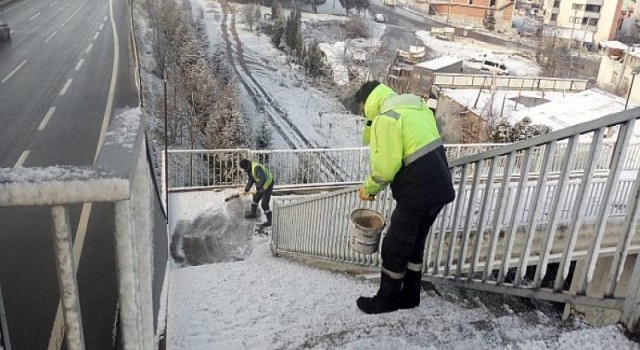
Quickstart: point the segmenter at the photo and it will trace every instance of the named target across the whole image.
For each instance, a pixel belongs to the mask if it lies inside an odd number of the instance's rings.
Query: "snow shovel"
[[[225,202],[227,202],[232,199],[238,198],[242,195],[245,195],[241,192],[229,196],[224,199]],[[245,194],[247,195],[251,195],[255,194],[255,191],[250,191]]]

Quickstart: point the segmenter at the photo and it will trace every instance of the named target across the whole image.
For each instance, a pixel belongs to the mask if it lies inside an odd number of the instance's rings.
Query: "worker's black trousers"
[[[428,209],[409,209],[401,207],[396,207],[392,214],[390,226],[383,240],[381,252],[383,272],[387,270],[394,275],[402,275],[406,272],[408,263],[416,265],[422,265],[426,239],[429,231],[443,206],[439,206]]]
[[[269,185],[270,186],[261,193],[256,192],[253,196],[253,202],[256,206],[261,200],[261,207],[264,213],[270,212],[270,207],[269,205],[275,181],[274,181]]]

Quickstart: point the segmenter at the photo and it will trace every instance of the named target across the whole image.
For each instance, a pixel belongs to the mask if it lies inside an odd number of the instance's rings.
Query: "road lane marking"
[[[113,102],[117,80],[117,74],[119,63],[119,41],[113,15],[113,0],[109,0],[109,4],[111,17],[111,24],[113,36],[113,42],[114,48],[113,53],[114,57],[113,61],[110,85],[109,91],[98,142],[93,164],[95,164],[101,149],[112,112]],[[77,272],[77,267],[81,258],[82,250],[87,228],[88,221],[92,208],[92,203],[84,203],[80,220],[76,234],[73,250],[76,263],[76,274]],[[56,344],[56,339],[60,338],[64,332],[64,328],[61,304],[59,300],[55,320],[52,329],[48,347],[49,350],[53,349],[58,350],[60,344]],[[105,20],[108,18],[105,15]]]
[[[9,79],[26,63],[27,59],[25,59],[11,72],[0,82],[3,83],[4,83]]]
[[[68,79],[64,86],[60,92],[60,96],[64,96],[69,88],[72,82],[72,79]]]
[[[75,71],[78,71],[83,64],[84,63],[84,59],[80,59],[78,63],[75,68]]]
[[[44,129],[48,123],[51,117],[54,113],[56,108],[55,107],[51,107],[45,115],[43,119],[38,128],[38,132],[39,131],[45,130]]]
[[[57,34],[57,30],[53,32],[50,36],[46,38],[44,42],[47,43],[49,42],[51,38]]]
[[[22,166],[26,160],[30,153],[30,150],[27,150],[23,151],[16,163],[15,162],[14,168],[22,167]]]
[[[99,31],[100,29],[101,31],[104,26],[104,23],[101,23],[99,27]]]
[[[98,37],[100,33],[98,32],[96,32],[93,38],[93,40],[96,40]]]
[[[58,2],[57,0],[55,1],[54,2],[50,4],[50,8],[51,7],[55,6]]]
[[[114,48],[113,53],[113,61],[110,85],[109,91],[99,138],[94,159],[94,164],[97,159],[100,152],[109,123],[112,111],[117,79],[117,74],[119,63],[119,40],[113,14],[113,0],[109,0],[110,19],[112,31],[113,43]]]
[[[29,19],[28,21],[32,21],[33,20],[42,14],[40,12],[30,18]]]
[[[104,21],[106,21],[108,17],[109,16],[105,16],[103,20]]]
[[[91,50],[93,46],[93,45],[91,42],[85,51],[85,54],[88,54]]]

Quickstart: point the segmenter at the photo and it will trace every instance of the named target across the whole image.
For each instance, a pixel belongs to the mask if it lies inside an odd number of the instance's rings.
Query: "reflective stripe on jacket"
[[[364,186],[367,193],[374,195],[378,193],[387,185],[392,182],[401,168],[409,165],[421,157],[433,151],[442,145],[441,138],[437,126],[435,117],[422,98],[411,94],[397,95],[388,87],[382,84],[374,89],[365,102],[365,118],[371,122],[369,135],[365,135],[365,144],[369,137],[371,164],[371,174],[366,180]]]

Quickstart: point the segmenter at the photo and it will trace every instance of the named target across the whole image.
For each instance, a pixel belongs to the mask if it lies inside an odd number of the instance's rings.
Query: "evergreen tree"
[[[493,31],[495,28],[496,24],[496,20],[495,15],[493,10],[488,10],[490,11],[486,11],[483,20],[483,26],[487,29]]]
[[[272,34],[271,38],[274,45],[274,46],[279,47],[281,42],[282,36],[284,35],[285,31],[285,24],[281,17],[277,17],[274,22],[274,24],[272,30]]]
[[[304,64],[306,71],[310,76],[315,77],[322,75],[322,62],[323,56],[321,51],[318,47],[317,42],[313,42],[308,49],[305,59],[305,64]]]
[[[269,149],[271,146],[272,138],[272,134],[271,130],[268,126],[266,117],[261,120],[258,132],[256,137],[255,144],[256,149]]]
[[[282,9],[279,0],[272,0],[271,9],[271,17],[274,21],[282,16]]]

